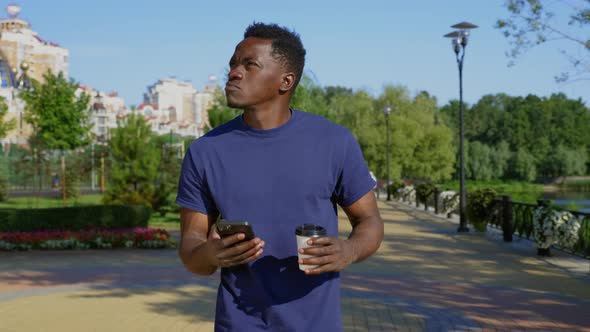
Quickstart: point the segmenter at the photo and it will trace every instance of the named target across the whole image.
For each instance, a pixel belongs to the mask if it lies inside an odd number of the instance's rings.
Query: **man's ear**
[[[280,88],[280,92],[283,93],[288,92],[293,86],[295,82],[295,74],[292,72],[288,72],[284,74],[283,73]]]

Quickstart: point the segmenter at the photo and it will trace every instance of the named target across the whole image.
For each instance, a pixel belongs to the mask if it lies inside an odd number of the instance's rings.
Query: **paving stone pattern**
[[[385,239],[377,254],[363,262],[351,266],[341,274],[343,322],[346,331],[590,331],[590,262],[561,252],[550,258],[536,257],[534,245],[525,241],[506,244],[493,232],[460,234],[456,232],[456,220],[449,220],[404,203],[379,201],[379,206],[385,222]],[[218,276],[203,277],[192,275],[183,269],[175,250],[89,250],[85,251],[45,251],[0,253],[0,331],[213,331],[214,310]],[[344,238],[350,230],[348,222],[341,212],[340,231]]]

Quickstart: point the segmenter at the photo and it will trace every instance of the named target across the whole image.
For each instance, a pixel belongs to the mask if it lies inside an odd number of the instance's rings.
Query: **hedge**
[[[148,207],[142,206],[116,205],[98,205],[96,206],[89,206],[58,208],[34,209],[0,209],[0,232],[19,231],[52,230],[70,230],[75,231],[94,227],[109,228],[146,227],[152,211]]]

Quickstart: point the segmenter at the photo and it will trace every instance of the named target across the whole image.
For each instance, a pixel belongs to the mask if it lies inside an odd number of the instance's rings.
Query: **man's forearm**
[[[201,243],[193,244],[197,241],[190,241],[190,244],[182,243],[182,240],[179,251],[179,255],[184,265],[190,272],[201,275],[211,275],[217,270],[217,266],[213,265],[210,261],[207,249],[207,241],[198,241]]]
[[[384,227],[381,219],[378,215],[374,216],[368,217],[361,221],[353,222],[355,225],[348,239],[348,240],[352,247],[353,251],[353,263],[359,262],[370,256],[377,251],[383,239]]]

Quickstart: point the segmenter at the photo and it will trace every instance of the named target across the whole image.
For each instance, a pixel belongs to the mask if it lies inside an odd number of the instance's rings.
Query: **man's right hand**
[[[181,210],[181,239],[179,249],[179,255],[184,265],[190,272],[201,275],[210,275],[214,273],[218,267],[228,267],[248,263],[262,256],[262,249],[265,243],[259,237],[248,241],[243,241],[245,234],[240,233],[229,236],[222,239],[217,231],[215,223],[219,215],[215,214],[208,215],[185,208]]]
[[[261,257],[265,243],[258,237],[248,241],[243,241],[246,236],[242,233],[238,233],[221,238],[216,227],[211,227],[206,244],[208,253],[208,258],[212,265],[219,267],[230,267],[245,264]]]

